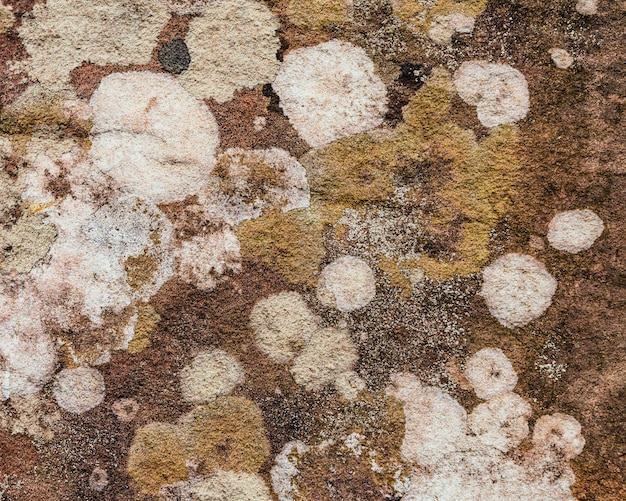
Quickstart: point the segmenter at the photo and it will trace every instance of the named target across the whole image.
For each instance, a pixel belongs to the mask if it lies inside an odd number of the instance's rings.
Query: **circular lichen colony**
[[[103,378],[100,372],[93,368],[83,367],[79,367],[75,369],[64,369],[55,376],[53,391],[54,397],[61,408],[71,413],[80,414],[92,409],[97,406],[103,401],[105,394],[105,387]]]
[[[523,326],[542,315],[550,305],[557,285],[556,280],[548,273],[543,264],[530,256],[519,254],[508,254],[496,260],[483,271],[483,284],[481,293],[492,315],[503,325],[510,328]]]
[[[574,254],[589,249],[593,244],[602,234],[604,230],[604,223],[592,210],[575,210],[560,212],[555,215],[549,223],[547,237],[550,244],[555,249],[568,252]]]
[[[332,40],[319,45],[295,50],[286,55],[272,86],[280,98],[280,105],[298,133],[313,147],[321,147],[337,139],[369,130],[381,124],[386,110],[386,89],[383,83],[375,73],[373,64],[363,49],[339,40]]]

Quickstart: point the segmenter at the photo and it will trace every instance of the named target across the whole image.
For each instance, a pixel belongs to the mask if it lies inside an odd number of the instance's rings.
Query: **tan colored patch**
[[[137,321],[134,328],[134,336],[128,345],[128,353],[133,354],[138,353],[149,346],[151,342],[150,337],[155,330],[161,318],[161,317],[149,303],[140,303],[137,308]]]

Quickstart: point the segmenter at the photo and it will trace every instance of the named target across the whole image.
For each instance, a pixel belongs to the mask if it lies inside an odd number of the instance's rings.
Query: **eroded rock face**
[[[0,442],[1,497],[12,499],[120,499],[296,501],[369,500],[626,499],[621,430],[624,361],[621,297],[624,179],[623,80],[618,56],[623,52],[623,5],[591,1],[524,2],[376,0],[259,0],[5,1],[0,7]]]

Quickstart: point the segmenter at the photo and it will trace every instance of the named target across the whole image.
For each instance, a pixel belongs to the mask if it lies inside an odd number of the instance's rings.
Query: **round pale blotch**
[[[373,272],[367,263],[361,259],[350,256],[343,256],[325,267],[321,273],[317,289],[317,296],[321,303],[327,306],[334,307],[343,312],[350,312],[365,307],[374,297],[376,293],[376,284]]]
[[[510,328],[523,326],[542,315],[551,304],[553,295],[556,290],[557,282],[548,272],[543,264],[532,257],[527,255],[511,253],[499,258],[483,271],[483,283],[481,293],[492,315],[503,325]]]
[[[83,413],[92,409],[99,405],[104,399],[105,395],[105,386],[103,378],[101,374],[97,369],[86,367],[79,367],[75,369],[64,369],[56,375],[53,388],[53,394],[59,406],[63,409],[69,412],[79,414]]]
[[[575,8],[577,12],[583,15],[593,15],[597,13],[598,5],[598,0],[577,0]]]
[[[374,72],[374,65],[363,49],[339,40],[333,40],[316,46],[297,49],[287,54],[277,74],[272,86],[280,98],[280,105],[291,123],[303,139],[313,147],[320,147],[340,138],[367,131],[380,125],[387,110],[386,103],[386,89],[382,81]]]
[[[271,82],[280,64],[275,56],[281,45],[276,33],[278,22],[273,13],[260,2],[249,0],[223,0],[208,4],[198,16],[190,21],[188,34],[185,39],[191,60],[189,68],[181,74],[179,78],[183,86],[200,99],[215,99],[219,104],[231,99],[236,91],[245,88],[251,88],[259,84]]]
[[[12,26],[15,21],[15,17],[12,10],[11,6],[0,3],[0,34],[2,34],[9,30]]]
[[[565,49],[557,48],[551,48],[549,51],[552,60],[556,67],[562,69],[567,69],[573,64],[574,60],[573,56]]]
[[[295,381],[309,390],[318,390],[333,382],[344,373],[351,371],[358,358],[358,352],[347,331],[327,328],[316,332],[311,338],[309,342],[296,358],[290,370]]]
[[[199,477],[195,478],[190,481],[190,492],[193,499],[199,501],[273,501],[268,487],[265,483],[260,475],[253,473],[215,470],[209,477]]]
[[[493,127],[503,124],[515,122],[526,117],[529,110],[529,94],[526,79],[522,73],[508,65],[487,63],[486,61],[471,61],[463,63],[454,75],[454,83],[461,98],[467,103],[476,106],[478,118],[485,127]]]
[[[483,348],[467,360],[465,375],[478,397],[485,400],[491,399],[499,395],[512,391],[516,386],[518,379],[517,375],[512,365],[501,349],[497,348]]]
[[[532,412],[531,406],[516,393],[505,393],[495,397],[484,403],[478,405],[469,416],[468,420],[469,428],[483,444],[497,449],[505,453],[519,445],[528,434],[528,419]]]
[[[258,346],[272,361],[283,364],[288,363],[305,344],[318,328],[315,318],[300,295],[296,292],[283,292],[271,296],[256,303],[250,315],[250,325],[255,333]]]
[[[573,458],[581,453],[585,444],[585,440],[581,433],[581,426],[579,422],[571,416],[559,413],[542,416],[536,421],[532,438],[533,443],[537,448],[551,450],[555,450],[569,459]]]
[[[101,492],[106,488],[109,483],[109,479],[107,471],[102,468],[98,467],[92,471],[88,481],[90,489],[97,492]]]
[[[124,398],[115,401],[112,405],[112,410],[116,417],[121,421],[127,423],[132,421],[136,416],[139,409],[139,405],[136,400],[129,398]]]
[[[553,217],[549,224],[547,237],[550,244],[555,249],[572,253],[577,253],[590,248],[598,237],[604,232],[604,223],[592,210],[571,210],[558,213]]]
[[[180,381],[183,398],[190,403],[204,403],[212,401],[217,397],[227,395],[239,384],[244,381],[244,372],[237,360],[226,352],[219,350],[200,352],[193,360],[191,364],[183,368],[180,374]]]

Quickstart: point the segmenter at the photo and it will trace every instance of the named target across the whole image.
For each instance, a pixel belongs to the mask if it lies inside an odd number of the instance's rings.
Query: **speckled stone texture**
[[[623,501],[626,497],[626,312],[625,305],[626,95],[626,3],[612,0],[0,0],[0,499],[15,501],[435,501]]]

